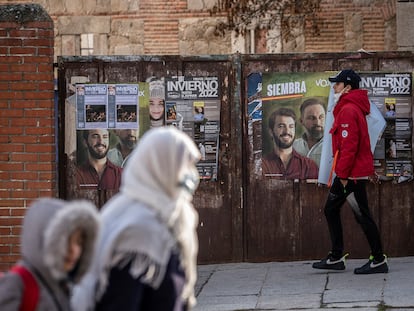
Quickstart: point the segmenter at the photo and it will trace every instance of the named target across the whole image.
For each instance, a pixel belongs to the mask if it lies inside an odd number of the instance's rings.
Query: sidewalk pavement
[[[358,275],[353,274],[353,269],[364,264],[368,260],[356,259],[347,260],[346,270],[340,271],[316,270],[311,267],[313,261],[226,264],[198,265],[198,280],[196,286],[197,305],[193,311],[291,310],[358,311],[381,311],[390,310],[395,311],[414,310],[414,257],[388,258],[390,272],[386,274]]]

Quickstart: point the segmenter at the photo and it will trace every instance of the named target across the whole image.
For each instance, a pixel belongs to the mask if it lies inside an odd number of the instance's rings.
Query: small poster
[[[139,128],[139,86],[136,84],[118,84],[116,85],[110,85],[115,89],[115,93],[109,95],[109,105],[111,113],[115,107],[116,115],[116,121],[112,123],[112,118],[108,128],[119,128],[117,129],[125,128],[130,129],[135,128]]]
[[[412,73],[366,73],[361,75],[362,80],[360,87],[368,90],[369,98],[382,113],[386,121],[386,126],[382,135],[382,139],[377,143],[377,149],[373,156],[376,161],[375,167],[377,174],[395,178],[399,182],[410,180],[407,176],[412,172],[412,145],[411,141],[412,133]]]
[[[107,84],[78,84],[76,87],[76,106],[77,110],[76,114],[77,120],[77,128],[81,129],[104,128],[108,128],[108,101]]]
[[[165,78],[165,124],[175,126],[186,133],[193,138],[201,153],[201,160],[197,165],[201,180],[216,180],[218,168],[218,153],[220,125],[220,93],[218,77],[197,77],[175,76]]]

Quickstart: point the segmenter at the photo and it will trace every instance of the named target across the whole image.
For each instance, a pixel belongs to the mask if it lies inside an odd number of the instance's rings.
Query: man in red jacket
[[[368,262],[361,267],[355,269],[354,274],[388,273],[387,257],[383,254],[381,239],[378,228],[371,215],[369,210],[366,189],[366,184],[370,177],[375,175],[366,116],[370,113],[370,105],[366,90],[359,89],[359,83],[361,79],[351,68],[340,72],[335,76],[328,78],[334,85],[335,98],[337,102],[333,110],[334,122],[330,132],[332,136],[332,145],[334,157],[334,168],[336,176],[331,187],[325,206],[324,211],[327,221],[333,248],[326,258],[313,264],[313,268],[320,269],[345,270],[345,259],[348,254],[344,254],[343,234],[340,213],[340,209],[347,199],[352,207],[353,212],[367,239],[371,249],[371,255]]]

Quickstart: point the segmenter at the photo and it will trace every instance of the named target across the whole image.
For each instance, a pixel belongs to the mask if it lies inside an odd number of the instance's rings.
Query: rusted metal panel
[[[301,259],[316,258],[321,258],[325,256],[327,251],[330,247],[329,234],[324,215],[324,205],[328,192],[328,188],[325,186],[319,186],[316,184],[307,184],[303,182],[299,184],[299,201],[298,208],[301,212],[299,230],[300,234],[299,239],[301,253],[297,257]]]
[[[328,188],[312,183],[264,179],[260,174],[262,122],[247,122],[247,103],[246,78],[252,73],[278,72],[282,73],[336,71],[346,67],[352,67],[359,71],[414,71],[414,55],[410,52],[393,52],[371,53],[359,52],[354,53],[318,53],[263,55],[243,55],[192,57],[166,56],[143,56],[83,58],[69,57],[60,59],[59,89],[60,95],[61,141],[73,141],[73,129],[64,122],[71,123],[67,115],[74,112],[63,107],[70,106],[67,102],[68,82],[74,76],[87,76],[90,82],[108,83],[133,82],[143,81],[150,76],[172,76],[176,75],[201,76],[218,76],[221,83],[221,110],[218,181],[202,182],[194,197],[194,203],[199,213],[200,219],[198,231],[200,243],[199,263],[208,263],[243,261],[276,261],[314,259],[325,256],[330,247],[328,231],[323,211]],[[401,256],[414,255],[414,243],[410,237],[414,230],[413,183],[399,184],[384,182],[379,185],[368,185],[368,196],[372,213],[379,226],[382,235],[385,252],[391,256]],[[368,257],[369,248],[366,240],[349,207],[346,203],[342,209],[345,249],[355,258]],[[76,191],[72,187],[73,164],[70,153],[75,148],[73,142],[60,151],[61,194],[70,199],[70,192]],[[113,193],[78,193],[92,200],[99,206],[111,197]]]
[[[297,239],[300,210],[295,207],[295,200],[292,183],[282,181],[270,180],[267,182],[255,183],[251,185],[251,191],[255,194],[247,204],[248,221],[246,225],[247,233],[247,261],[253,261],[287,260],[296,256]]]
[[[218,181],[202,181],[195,195],[194,204],[199,213],[199,230],[200,250],[198,259],[200,263],[239,261],[243,260],[242,245],[242,211],[240,198],[241,186],[241,145],[234,140],[236,129],[240,129],[240,111],[230,104],[234,102],[232,93],[235,87],[233,66],[228,57],[195,57],[184,59],[174,56],[160,57],[68,57],[59,59],[60,115],[62,122],[60,129],[60,137],[63,143],[67,144],[60,155],[60,163],[65,164],[60,167],[61,183],[61,196],[69,199],[82,197],[93,201],[100,209],[115,193],[109,191],[81,190],[77,187],[74,175],[76,164],[76,146],[73,138],[76,134],[74,118],[75,109],[73,99],[68,99],[69,85],[74,76],[86,77],[89,83],[124,83],[145,82],[146,78],[153,76],[163,77],[174,76],[218,76],[220,83],[221,97],[219,158]]]
[[[380,202],[379,220],[385,251],[391,256],[410,256],[414,255],[414,243],[412,238],[414,233],[413,183],[399,184],[389,182],[381,185],[379,195],[381,199]]]
[[[262,126],[261,122],[248,122],[246,109],[244,113],[246,127],[244,141],[246,148],[243,156],[246,168],[244,177],[246,242],[246,261],[293,260],[314,259],[324,257],[330,249],[329,235],[323,210],[329,188],[303,182],[273,180],[262,178],[260,172]],[[397,53],[362,53],[259,55],[244,55],[242,63],[242,76],[245,81],[250,74],[273,72],[277,73],[337,71],[350,66],[359,71],[413,71],[413,54],[409,52]],[[412,183],[401,185],[385,182],[380,185],[368,185],[368,194],[371,211],[381,231],[385,252],[392,256],[403,256],[412,255],[414,244],[408,237],[413,234],[414,226],[413,217],[414,211],[412,189]],[[342,215],[345,249],[355,258],[365,258],[369,256],[369,246],[361,229],[355,220],[350,206],[346,203],[342,208]],[[245,90],[243,99],[246,107],[248,102]],[[398,192],[398,199],[394,198]]]

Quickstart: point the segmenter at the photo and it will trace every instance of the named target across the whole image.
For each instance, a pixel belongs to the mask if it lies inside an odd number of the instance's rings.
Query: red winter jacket
[[[332,136],[332,146],[334,155],[338,152],[335,169],[336,174],[340,179],[366,177],[374,174],[373,157],[370,145],[370,141],[366,117],[370,112],[370,105],[366,90],[356,89],[342,95],[339,100],[333,111],[334,118],[334,122],[330,132]]]

